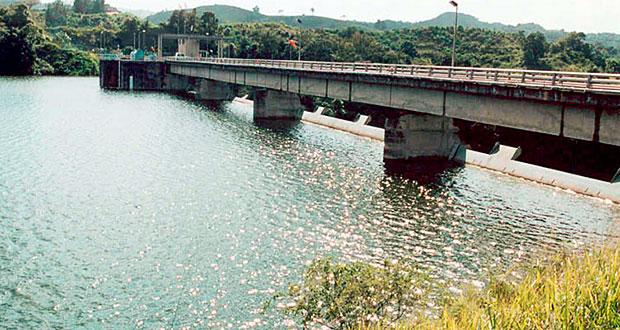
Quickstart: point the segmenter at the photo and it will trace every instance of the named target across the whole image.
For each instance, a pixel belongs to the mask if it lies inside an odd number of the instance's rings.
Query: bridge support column
[[[387,171],[414,177],[418,179],[433,178],[450,167],[465,163],[465,150],[456,134],[457,130],[453,124],[453,120],[447,117],[407,112],[400,112],[395,115],[388,116],[386,120],[384,159]]]
[[[254,121],[269,120],[290,120],[297,121],[301,120],[304,112],[304,108],[298,95],[293,93],[279,91],[266,89],[258,89],[254,91]]]
[[[170,73],[165,75],[163,83],[163,90],[171,92],[182,92],[180,93],[187,92],[191,88],[190,79],[188,76],[181,76],[183,75],[170,74]]]
[[[203,79],[197,80],[197,91],[195,95],[195,100],[218,101],[231,101],[235,98],[235,94],[233,88],[228,84],[211,80]]]

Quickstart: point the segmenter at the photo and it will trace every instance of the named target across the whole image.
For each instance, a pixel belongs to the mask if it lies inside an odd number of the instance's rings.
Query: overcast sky
[[[180,5],[190,8],[203,5],[224,4],[250,9],[257,5],[263,14],[276,15],[281,11],[286,15],[310,14],[310,9],[314,7],[316,15],[341,19],[345,14],[347,19],[351,19],[374,22],[378,19],[389,19],[415,22],[432,18],[442,13],[453,9],[447,0],[306,0],[302,1],[264,0],[223,0],[215,1],[191,0],[106,0],[109,4],[121,8],[144,9],[155,11],[178,9]],[[620,33],[620,0],[460,0],[460,11],[473,15],[486,22],[497,22],[512,24],[535,22],[549,29],[564,29],[570,31]]]

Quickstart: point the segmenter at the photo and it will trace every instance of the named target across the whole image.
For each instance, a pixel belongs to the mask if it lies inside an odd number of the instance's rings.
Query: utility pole
[[[455,7],[455,20],[454,35],[452,51],[452,55],[451,66],[453,67],[455,66],[456,48],[456,44],[458,28],[458,3],[453,0],[450,0],[450,4]]]

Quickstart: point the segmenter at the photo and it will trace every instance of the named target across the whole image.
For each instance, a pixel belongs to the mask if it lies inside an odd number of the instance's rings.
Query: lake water
[[[206,328],[282,327],[283,316],[275,309],[260,315],[261,304],[292,281],[298,281],[307,262],[318,256],[335,256],[337,260],[378,262],[385,258],[412,256],[441,280],[456,283],[481,279],[489,268],[506,267],[539,253],[599,244],[618,236],[619,206],[472,167],[451,171],[437,184],[430,186],[387,176],[382,163],[382,144],[340,132],[302,123],[293,127],[263,127],[253,124],[251,107],[233,103],[216,110],[166,94],[101,91],[96,78],[53,78],[23,79],[1,78],[0,83],[0,328]]]

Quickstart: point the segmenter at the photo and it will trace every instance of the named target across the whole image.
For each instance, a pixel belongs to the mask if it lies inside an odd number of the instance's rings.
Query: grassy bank
[[[605,249],[580,255],[562,256],[526,270],[523,279],[513,280],[505,278],[493,279],[485,291],[468,290],[466,294],[447,303],[440,320],[424,320],[403,325],[401,329],[616,329],[620,328],[620,249]]]
[[[380,267],[357,263],[352,265],[336,264],[329,260],[319,260],[310,266],[302,283],[291,287],[286,297],[289,302],[283,309],[285,313],[300,317],[305,327],[323,325],[335,329],[347,328],[369,330],[391,328],[407,330],[412,329],[586,329],[620,329],[620,250],[616,248],[605,248],[592,252],[570,255],[564,255],[549,259],[489,280],[485,289],[465,288],[462,296],[448,295],[441,300],[441,311],[432,317],[420,312],[419,306],[425,306],[425,300],[418,294],[422,281],[414,267],[406,266],[404,262],[389,262]],[[418,312],[403,313],[417,308]]]

